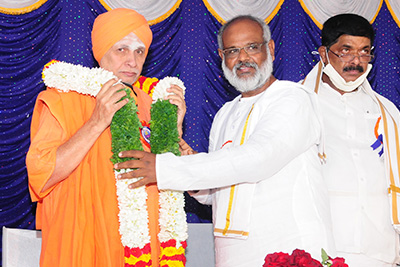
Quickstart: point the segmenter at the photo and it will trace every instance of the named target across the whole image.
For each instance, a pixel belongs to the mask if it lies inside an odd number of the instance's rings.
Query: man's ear
[[[218,53],[221,59],[223,60],[224,55],[222,50],[220,49],[218,49]]]
[[[268,43],[269,52],[271,55],[273,62],[275,58],[275,44],[273,40],[271,39]]]
[[[318,49],[319,54],[323,63],[325,64],[323,65],[327,65],[328,64],[327,53],[327,47],[325,46],[320,46]]]

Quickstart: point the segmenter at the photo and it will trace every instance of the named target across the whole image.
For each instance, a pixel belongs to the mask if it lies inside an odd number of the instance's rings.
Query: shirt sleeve
[[[156,170],[159,189],[186,190],[198,190],[228,186],[241,183],[254,183],[273,176],[292,160],[318,143],[320,138],[320,126],[308,93],[298,88],[289,89],[279,88],[278,92],[269,96],[267,102],[259,104],[268,105],[260,115],[253,133],[249,137],[246,143],[242,145],[219,150],[213,152],[177,157],[170,153],[156,155]]]
[[[36,128],[36,130],[32,131],[31,144],[27,156],[26,161],[28,173],[30,195],[33,201],[39,201],[52,191],[54,186],[43,192],[41,192],[44,186],[50,177],[54,170],[56,161],[56,156],[57,148],[63,143],[63,130],[60,124],[52,114],[47,106],[42,102],[38,102],[40,109],[35,110],[35,112],[32,124],[32,128]],[[36,115],[38,119],[34,119]]]

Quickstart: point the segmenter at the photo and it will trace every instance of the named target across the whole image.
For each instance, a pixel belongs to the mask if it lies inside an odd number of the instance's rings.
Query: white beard
[[[223,72],[226,78],[230,83],[234,87],[240,92],[243,93],[251,91],[258,89],[264,85],[270,77],[272,73],[273,69],[273,62],[271,54],[268,51],[267,55],[267,59],[262,64],[260,69],[257,64],[252,62],[242,62],[235,65],[231,71],[225,64],[225,59],[223,59],[222,66]],[[249,67],[253,67],[256,72],[252,77],[244,78],[239,78],[236,73],[237,69],[243,65]]]

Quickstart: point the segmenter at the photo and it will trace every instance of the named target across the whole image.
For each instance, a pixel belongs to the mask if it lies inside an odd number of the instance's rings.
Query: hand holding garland
[[[123,169],[125,168],[136,169],[132,171],[127,173],[121,174],[117,177],[120,179],[126,179],[143,177],[142,179],[136,182],[129,185],[131,189],[146,185],[148,184],[157,183],[156,168],[156,154],[151,153],[143,151],[133,150],[120,152],[118,155],[121,158],[134,158],[138,160],[127,161],[113,165],[115,169]],[[179,143],[179,149],[182,155],[196,154],[197,152],[192,149],[182,138]]]
[[[131,160],[115,164],[114,168],[118,170],[121,169],[136,169],[129,172],[118,175],[117,179],[127,179],[143,177],[143,178],[134,183],[130,184],[128,188],[132,189],[149,184],[155,183],[157,182],[156,173],[156,154],[148,152],[136,150],[132,150],[128,151],[119,152],[118,156],[121,158],[134,158],[137,160]]]
[[[118,179],[127,179],[143,177],[142,179],[136,182],[129,185],[129,188],[133,189],[148,184],[157,183],[156,170],[156,154],[151,153],[142,151],[135,150],[123,151],[117,155],[121,158],[134,158],[138,160],[126,161],[122,163],[116,164],[114,166],[115,169],[135,169],[133,171],[118,175]],[[180,138],[179,145],[179,150],[181,155],[187,155],[196,154],[197,152],[192,149],[186,142],[186,141]],[[179,130],[179,107],[178,105],[178,132]],[[170,103],[174,104],[174,103],[170,98]],[[178,101],[183,99],[181,97]],[[172,91],[171,89],[166,91]]]
[[[179,85],[172,84],[170,88],[166,89],[168,93],[172,93],[167,96],[166,99],[168,99],[170,103],[176,105],[178,109],[177,110],[177,127],[180,139],[182,137],[182,133],[183,133],[182,129],[184,117],[186,112],[186,105],[184,97],[184,93],[183,89],[178,86]]]
[[[185,148],[190,148],[182,138],[182,129],[183,119],[186,112],[186,106],[184,98],[184,89],[172,82],[165,91],[169,94],[165,95],[164,90],[155,90],[153,96],[153,102],[151,111],[152,117],[151,126],[152,130],[151,139],[152,153],[136,150],[121,151],[118,156],[124,160],[114,165],[115,170],[126,169],[133,170],[128,172],[118,174],[117,179],[127,179],[143,177],[147,177],[145,184],[156,183],[155,162],[156,154],[167,152],[171,152],[176,155],[180,155],[182,150],[182,144],[186,144]],[[166,84],[159,84],[160,88],[167,86],[167,81]],[[135,158],[140,160],[125,160],[127,158]],[[140,186],[131,187],[132,183],[129,188],[135,188]]]
[[[55,168],[51,176],[43,187],[42,192],[62,181],[78,166],[90,149],[100,135],[110,124],[115,113],[125,105],[129,101],[126,99],[118,101],[126,95],[125,91],[119,91],[125,86],[121,84],[116,84],[118,79],[111,79],[102,86],[96,97],[96,104],[93,112],[89,120],[67,141],[57,148],[56,161]]]
[[[186,141],[181,138],[179,144],[179,149],[181,153],[181,155],[188,155],[197,154],[198,152],[194,150],[188,145]]]

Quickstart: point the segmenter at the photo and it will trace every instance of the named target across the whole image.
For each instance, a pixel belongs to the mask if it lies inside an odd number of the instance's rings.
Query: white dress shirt
[[[390,221],[391,217],[387,193],[388,187],[385,175],[384,155],[380,156],[381,147],[374,150],[370,146],[377,140],[374,127],[378,126],[377,131],[379,135],[382,130],[382,124],[377,124],[380,113],[379,107],[369,95],[365,93],[362,87],[354,92],[341,95],[327,84],[321,83],[318,93],[325,127],[325,147],[327,162],[323,169],[323,173],[328,185],[336,248],[340,252],[365,254],[368,262],[368,257],[389,263],[393,263],[398,245],[397,235]]]

